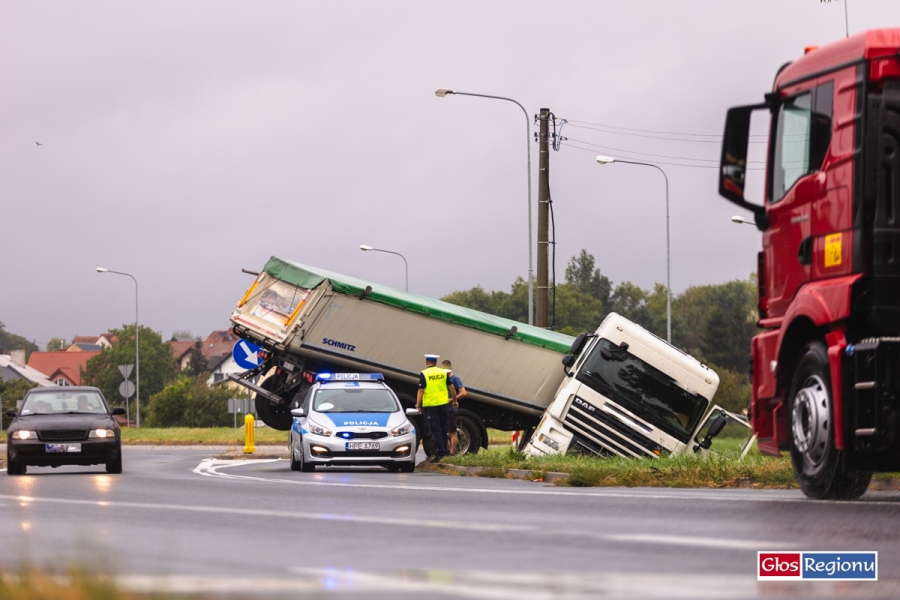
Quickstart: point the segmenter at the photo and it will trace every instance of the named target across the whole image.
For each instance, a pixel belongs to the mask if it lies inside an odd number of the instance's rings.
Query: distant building
[[[0,355],[0,379],[10,382],[24,379],[41,386],[49,386],[53,385],[52,381],[46,377],[43,373],[25,364],[25,350],[13,351],[8,355]]]
[[[219,330],[211,333],[203,343],[202,353],[208,360],[214,357],[219,356],[231,355],[234,346],[240,338],[234,334],[231,330]]]
[[[246,370],[237,365],[232,355],[230,353],[227,355],[214,357],[209,360],[208,367],[210,374],[207,380],[207,384],[211,385],[215,383],[219,383],[227,380],[229,375],[242,373]],[[230,382],[228,385],[237,385]]]
[[[99,354],[101,350],[81,350],[74,351],[70,349],[65,351],[36,351],[32,353],[27,365],[44,375],[55,385],[62,386],[73,386],[82,385],[81,373],[85,368],[89,359]]]
[[[117,341],[117,337],[109,333],[105,333],[98,336],[75,336],[72,343],[66,350],[72,352],[93,351],[99,351],[106,347],[110,347],[113,343]]]
[[[189,366],[190,356],[190,351],[199,340],[185,337],[174,337],[166,343],[169,347],[173,357],[179,370],[184,370]]]

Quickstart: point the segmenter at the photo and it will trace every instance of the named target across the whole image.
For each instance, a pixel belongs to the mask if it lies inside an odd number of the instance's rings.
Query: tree
[[[188,364],[185,371],[188,376],[195,377],[202,375],[209,375],[208,362],[202,351],[202,343],[199,339],[190,350],[188,357]]]
[[[172,338],[190,339],[194,339],[195,337],[190,330],[186,329],[175,329],[172,334]]]
[[[557,286],[556,330],[572,336],[585,332],[593,332],[599,325],[604,315],[603,310],[603,303],[597,298],[590,294],[584,292],[571,282]]]
[[[38,350],[37,345],[23,337],[19,335],[7,332],[4,324],[0,321],[0,353],[6,353],[10,350],[15,350],[24,349],[26,352],[26,360],[30,359],[31,352]]]
[[[83,384],[99,387],[109,402],[116,405],[125,404],[117,389],[123,380],[117,366],[124,364],[135,364],[135,325],[129,324],[109,332],[118,339],[110,346],[103,348],[100,353],[88,360],[86,367],[82,373]],[[163,342],[160,334],[147,327],[140,326],[140,397],[142,409],[147,407],[152,395],[161,391],[176,375],[176,365],[168,345]]]
[[[579,291],[601,301],[605,307],[608,301],[612,288],[612,284],[608,278],[602,275],[599,269],[595,268],[595,257],[582,248],[579,255],[571,258],[566,269],[565,276],[566,283],[574,285]]]
[[[5,414],[8,409],[17,409],[17,402],[23,399],[25,394],[28,390],[37,386],[37,384],[33,383],[26,379],[22,378],[16,380],[8,381],[0,378],[0,395],[3,418],[6,419]],[[3,422],[8,424],[8,420]]]
[[[227,426],[233,421],[227,410],[229,398],[246,397],[244,393],[224,385],[209,387],[206,383],[206,376],[201,375],[196,377],[182,376],[171,382],[161,391],[153,396],[147,411],[146,424],[150,427],[206,427]]]
[[[715,395],[713,399],[714,403],[729,411],[739,414],[746,414],[751,398],[752,390],[749,376],[744,373],[738,373],[726,368],[719,367],[715,365],[708,366],[719,375],[720,381]]]
[[[63,338],[59,338],[53,337],[48,342],[46,346],[46,351],[58,351],[65,350],[68,345],[67,341]]]

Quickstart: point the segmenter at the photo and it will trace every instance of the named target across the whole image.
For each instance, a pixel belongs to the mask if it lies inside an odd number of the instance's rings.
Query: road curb
[[[493,467],[466,467],[441,463],[424,463],[419,467],[423,467],[427,470],[435,470],[441,472],[462,474],[476,476],[486,476],[504,478],[511,478],[552,483],[566,482],[571,474],[562,472],[549,472],[520,469]]]

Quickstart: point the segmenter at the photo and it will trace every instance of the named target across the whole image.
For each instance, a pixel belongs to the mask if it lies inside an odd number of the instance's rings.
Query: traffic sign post
[[[118,365],[118,369],[124,379],[118,388],[120,395],[124,397],[126,401],[126,424],[130,424],[130,406],[129,399],[135,392],[135,384],[128,379],[128,378],[134,367],[133,364]]]
[[[228,413],[234,414],[234,428],[237,428],[237,414],[246,414],[255,413],[255,403],[250,398],[230,398],[228,401]]]
[[[255,368],[261,364],[261,360],[259,356],[259,352],[263,348],[246,340],[241,339],[234,346],[232,354],[236,364],[241,368],[247,370]]]

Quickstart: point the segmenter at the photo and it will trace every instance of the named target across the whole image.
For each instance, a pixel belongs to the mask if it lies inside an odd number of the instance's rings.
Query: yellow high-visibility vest
[[[449,403],[448,376],[448,372],[435,366],[427,368],[422,371],[426,384],[423,393],[422,404],[424,407],[441,405]]]

